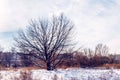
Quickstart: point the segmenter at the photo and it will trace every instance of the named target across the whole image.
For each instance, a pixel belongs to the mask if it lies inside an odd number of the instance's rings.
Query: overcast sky
[[[93,48],[96,44],[101,43],[105,44],[110,47],[111,52],[113,52],[120,53],[120,0],[0,0],[0,43],[7,51],[12,45],[13,41],[12,37],[16,35],[16,33],[20,28],[24,29],[24,27],[28,25],[28,23],[31,19],[35,19],[39,17],[49,17],[53,15],[53,14],[57,15],[61,13],[63,13],[74,22],[75,25],[74,40],[77,44],[75,44],[79,47],[84,46],[84,47]]]

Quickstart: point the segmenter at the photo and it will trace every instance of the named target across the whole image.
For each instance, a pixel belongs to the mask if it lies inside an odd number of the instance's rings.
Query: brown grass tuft
[[[107,69],[115,68],[116,69],[120,69],[120,64],[105,64],[100,67],[105,67]]]
[[[32,80],[32,73],[29,71],[21,71],[20,74],[20,79],[23,80]]]

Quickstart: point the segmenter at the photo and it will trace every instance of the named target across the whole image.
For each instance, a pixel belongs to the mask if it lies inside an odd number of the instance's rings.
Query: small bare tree
[[[3,49],[0,45],[0,67],[2,65],[3,59],[2,60],[3,54],[2,56],[3,52]]]
[[[42,20],[44,19],[40,20],[40,18],[37,22],[36,20],[32,21],[31,22],[28,27],[26,31],[20,31],[18,37],[15,38],[16,44],[17,47],[22,50],[26,51],[32,56],[33,56],[38,59],[43,61],[46,65],[47,70],[52,70],[62,61],[62,57],[61,60],[59,57],[62,51],[70,45],[70,36],[71,30],[72,30],[74,25],[73,24],[70,20],[63,15],[61,15],[58,17],[52,16],[54,17],[50,20]],[[42,64],[40,64],[33,62],[37,65],[39,66]]]
[[[95,48],[95,55],[99,55],[102,56],[108,55],[109,51],[109,49],[106,45],[100,44],[98,44]]]

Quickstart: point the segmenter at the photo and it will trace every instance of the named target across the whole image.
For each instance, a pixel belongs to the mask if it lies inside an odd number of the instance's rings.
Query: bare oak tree
[[[60,56],[62,52],[66,48],[70,45],[70,36],[71,30],[72,30],[74,25],[73,24],[68,18],[61,14],[61,15],[57,17],[55,16],[50,20],[46,19],[48,20],[39,19],[38,21],[34,20],[32,20],[28,26],[26,31],[21,30],[21,31],[17,33],[19,33],[18,37],[15,38],[16,46],[20,49],[26,51],[32,56],[33,56],[38,59],[44,62],[46,66],[47,71],[48,70],[52,70],[55,69],[56,66],[62,61],[62,57],[60,57]],[[36,65],[41,66],[41,64],[34,62]]]

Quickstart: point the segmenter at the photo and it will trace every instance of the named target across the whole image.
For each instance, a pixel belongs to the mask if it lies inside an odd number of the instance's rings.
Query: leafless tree
[[[89,48],[85,48],[83,53],[85,53],[83,54],[89,58],[93,57],[94,55],[94,54],[93,50]]]
[[[100,55],[104,56],[108,55],[109,51],[109,49],[106,45],[100,44],[98,44],[95,48],[95,55]]]
[[[73,24],[69,19],[62,14],[59,16],[52,16],[54,17],[50,20],[46,19],[48,20],[39,19],[38,21],[34,20],[32,20],[28,26],[27,30],[25,31],[21,30],[19,33],[18,37],[15,38],[16,44],[16,45],[19,49],[27,51],[31,56],[33,56],[38,59],[43,61],[45,63],[47,71],[48,70],[52,70],[62,61],[62,57],[60,60],[59,57],[59,56],[64,50],[66,48],[70,45],[70,38],[71,34],[70,36],[71,30],[72,30],[74,25]],[[37,64],[34,62],[34,63],[39,66],[41,65],[37,63]]]
[[[2,53],[4,49],[0,44],[0,53]]]
[[[4,50],[1,46],[0,44],[0,65],[2,65],[3,59],[2,60],[3,55],[2,57],[3,51]]]

